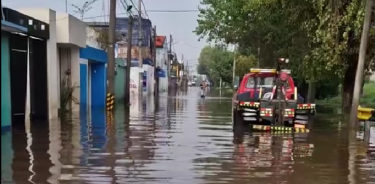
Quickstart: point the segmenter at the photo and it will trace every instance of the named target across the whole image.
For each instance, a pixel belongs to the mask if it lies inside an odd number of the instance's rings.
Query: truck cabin
[[[249,73],[244,76],[242,81],[238,90],[238,94],[240,94],[246,92],[250,92],[251,99],[252,98],[259,98],[260,88],[262,88],[262,98],[269,98],[272,93],[275,82],[276,81],[277,73],[275,69],[251,69]],[[288,100],[289,99],[293,98],[294,90],[294,83],[292,77],[289,76],[285,82],[285,88],[286,86],[285,92],[287,96]],[[290,70],[281,70],[283,71],[280,71],[285,73],[290,74]]]

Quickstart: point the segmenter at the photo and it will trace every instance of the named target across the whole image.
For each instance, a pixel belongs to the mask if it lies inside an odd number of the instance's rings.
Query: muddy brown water
[[[172,97],[161,96],[156,105],[153,99],[146,99],[138,104],[134,102],[129,111],[121,107],[117,108],[112,119],[103,114],[101,110],[94,110],[90,118],[82,118],[70,124],[66,123],[50,122],[46,124],[33,125],[25,130],[16,130],[3,134],[1,138],[2,162],[2,183],[34,184],[62,183],[81,184],[113,184],[117,183],[162,184],[170,183],[203,184],[302,184],[366,184],[375,183],[375,154],[368,151],[368,145],[360,141],[349,142],[346,128],[335,115],[322,113],[317,117],[312,132],[305,134],[246,132],[240,137],[232,135],[231,117],[231,98],[221,97],[217,91],[210,91],[205,99],[199,98],[199,89],[193,87]]]

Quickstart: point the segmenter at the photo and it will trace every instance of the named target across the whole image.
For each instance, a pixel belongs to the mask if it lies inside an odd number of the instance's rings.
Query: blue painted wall
[[[106,92],[106,69],[105,64],[101,63],[97,63],[91,62],[91,105],[96,108],[100,108],[104,109],[105,108]]]
[[[91,86],[89,86],[89,87],[91,91],[91,99],[87,99],[87,89],[85,95],[86,93],[86,105],[88,102],[88,100],[91,100],[91,106],[93,107],[105,109],[106,91],[106,69],[105,65],[107,62],[107,53],[103,50],[97,49],[92,47],[86,46],[86,48],[84,48],[80,49],[80,58],[87,59],[91,68],[90,70],[91,74],[90,82]],[[87,77],[86,79],[82,78],[83,76],[81,75],[81,84],[82,86],[85,82],[87,85]],[[83,90],[85,89],[81,90],[81,94],[86,91]],[[87,67],[86,70],[87,72]]]
[[[80,51],[80,58],[88,59],[91,60],[102,63],[107,63],[107,53],[103,50],[97,49],[92,47],[86,46],[86,48],[81,48]]]
[[[11,124],[11,103],[10,82],[10,59],[9,42],[8,33],[2,32],[1,35],[1,127],[2,131],[5,130],[9,129]]]
[[[87,98],[88,91],[87,87],[88,79],[87,81],[88,76],[88,72],[87,68],[88,68],[86,64],[80,64],[80,111],[81,115],[85,115],[87,114],[88,96]]]

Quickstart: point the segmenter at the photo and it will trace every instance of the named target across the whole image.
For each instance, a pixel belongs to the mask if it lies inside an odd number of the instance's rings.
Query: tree
[[[364,1],[357,1],[353,0],[341,1],[317,0],[313,3],[318,13],[316,18],[312,21],[309,22],[316,25],[315,34],[312,36],[314,47],[305,62],[304,67],[314,66],[306,70],[308,75],[316,81],[322,80],[323,78],[337,76],[342,79],[342,105],[344,112],[349,112],[352,100],[353,91],[355,82],[356,67],[357,67],[360,38],[362,30],[362,24],[364,16]],[[373,27],[371,32],[367,57],[367,69],[370,69],[369,65],[370,61],[374,59],[375,53],[375,28]]]
[[[197,70],[199,74],[203,74],[207,75],[210,79],[214,81],[214,83],[218,83],[220,79],[221,78],[223,82],[232,83],[232,71],[234,55],[233,52],[228,51],[225,47],[221,46],[207,46],[202,49],[202,50],[199,57],[198,62]]]
[[[236,69],[235,74],[241,78],[246,74],[249,73],[250,68],[252,68],[256,66],[257,64],[257,59],[252,55],[249,56],[245,55],[237,55],[236,58]]]
[[[340,78],[343,88],[343,109],[347,112],[350,108],[357,62],[359,42],[364,10],[364,2],[356,0],[337,1],[329,0],[229,0],[224,1],[218,0],[203,0],[202,3],[206,8],[200,8],[198,23],[195,33],[203,37],[220,42],[238,44],[240,52],[247,52],[258,57],[261,67],[273,67],[277,57],[288,57],[291,62],[291,69],[299,72],[293,72],[293,77],[311,82],[318,83],[328,79]],[[372,27],[369,44],[366,68],[369,69],[369,61],[374,60],[375,50],[375,28]]]

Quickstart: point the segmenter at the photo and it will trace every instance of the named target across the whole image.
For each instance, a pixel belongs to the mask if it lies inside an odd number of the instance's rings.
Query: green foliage
[[[322,99],[331,98],[336,96],[340,94],[340,87],[339,89],[340,80],[337,78],[327,78],[318,83],[316,83],[316,99]]]
[[[237,77],[238,76],[242,78],[245,74],[249,73],[250,68],[252,68],[256,66],[257,64],[257,59],[252,55],[248,56],[246,55],[237,55],[236,60],[236,69],[235,73]]]
[[[227,50],[225,46],[221,45],[217,46],[210,47],[212,46],[207,46],[203,48],[198,59],[199,63],[197,67],[198,74],[205,74],[216,83],[222,78],[223,82],[228,83],[232,83],[233,81],[232,76],[233,78],[233,62],[236,58],[236,68],[235,75],[241,77],[248,73],[250,68],[255,67],[257,63],[257,59],[252,55],[248,56],[249,55],[242,55],[239,53],[235,54],[234,52]]]
[[[353,74],[356,70],[358,58],[359,46],[364,16],[364,1],[354,0],[341,1],[325,0],[230,0],[223,1],[218,0],[201,0],[205,8],[200,8],[198,23],[195,33],[202,37],[207,37],[211,41],[238,44],[240,53],[257,56],[261,67],[273,67],[277,57],[286,57],[290,59],[290,67],[293,72],[293,77],[301,81],[313,81],[319,84],[325,84],[327,80],[334,79],[342,83],[347,102],[351,102],[351,91],[354,85]],[[373,25],[370,32],[368,50],[366,58],[366,70],[375,69],[375,28]],[[326,91],[330,89],[335,89],[338,82],[333,82]],[[373,16],[373,24],[375,19]]]
[[[79,88],[80,87],[74,84],[72,87],[68,82],[68,80],[67,78],[63,80],[62,79],[60,86],[60,113],[61,119],[66,119],[68,116],[72,109],[70,106],[70,105],[72,102],[78,104],[79,102],[78,100],[73,94],[77,88],[78,90]]]
[[[212,46],[208,46],[204,48],[203,48],[201,52],[198,60],[199,62],[197,69],[199,74],[203,74],[207,75],[210,79],[214,81],[214,83],[218,83],[221,77],[223,82],[232,83],[232,71],[234,55],[233,52],[228,51],[224,47],[218,46],[210,47]]]
[[[369,83],[365,83],[363,87],[363,93],[360,99],[360,105],[364,107],[375,108],[375,82],[367,82]],[[328,106],[335,106],[339,105],[342,101],[342,100],[339,96],[335,96],[333,97],[329,97],[324,99],[318,100],[318,104]]]
[[[375,108],[375,82],[368,82],[367,84],[366,82],[363,88],[363,94],[360,103],[362,105],[365,107],[368,107]]]

